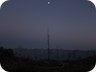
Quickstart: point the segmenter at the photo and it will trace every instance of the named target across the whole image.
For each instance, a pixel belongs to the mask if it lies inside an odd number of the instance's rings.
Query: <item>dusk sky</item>
[[[4,3],[0,11],[0,46],[3,46],[9,48],[15,48],[19,46],[20,45],[25,48],[47,48],[47,31],[49,28],[50,38],[50,48],[54,48],[71,49],[96,49],[96,10],[94,5],[86,0],[11,0],[9,1]]]

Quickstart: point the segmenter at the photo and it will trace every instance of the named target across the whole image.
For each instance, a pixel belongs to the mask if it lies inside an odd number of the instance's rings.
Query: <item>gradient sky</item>
[[[47,31],[49,27],[50,36],[50,40],[51,46],[49,47],[54,48],[73,49],[96,49],[96,10],[94,5],[86,0],[11,0],[7,2],[6,2],[2,5],[2,9],[0,11],[0,46],[8,47],[13,48],[13,47],[15,48],[19,46],[20,45],[25,48],[47,48]],[[47,3],[50,2],[50,4]]]

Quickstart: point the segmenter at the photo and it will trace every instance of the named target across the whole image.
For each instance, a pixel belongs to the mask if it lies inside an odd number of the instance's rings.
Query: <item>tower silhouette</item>
[[[48,49],[48,60],[50,60],[50,39],[49,28],[47,32],[47,37]]]

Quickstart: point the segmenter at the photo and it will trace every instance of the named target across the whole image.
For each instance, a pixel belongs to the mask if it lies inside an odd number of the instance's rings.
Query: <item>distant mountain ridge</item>
[[[96,51],[92,50],[85,50],[87,51],[81,50],[70,50],[56,49],[50,49],[50,59],[57,60],[76,60],[85,58],[91,56],[96,55]],[[13,49],[15,55],[21,57],[30,58],[35,60],[46,59],[48,58],[48,50],[46,49],[30,49],[16,48],[17,49]]]

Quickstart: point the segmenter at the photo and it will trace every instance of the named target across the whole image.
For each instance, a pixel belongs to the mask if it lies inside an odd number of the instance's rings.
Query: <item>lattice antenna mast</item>
[[[48,49],[48,60],[50,60],[50,39],[49,28],[48,29],[47,33],[47,37]]]

